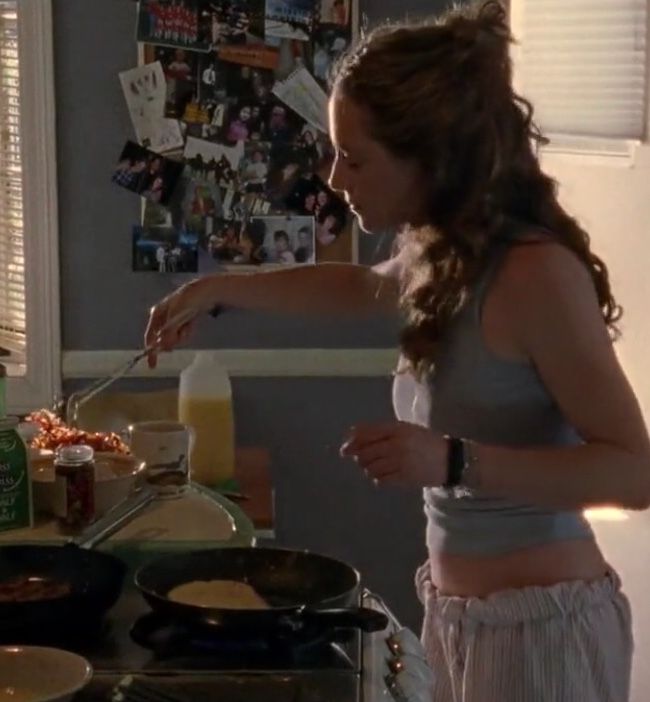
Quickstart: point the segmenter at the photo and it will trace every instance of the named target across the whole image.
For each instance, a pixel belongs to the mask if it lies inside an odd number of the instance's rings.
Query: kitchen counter
[[[221,541],[236,545],[247,545],[257,538],[270,538],[274,537],[273,524],[273,493],[269,470],[269,453],[266,449],[253,447],[237,449],[234,487],[247,499],[230,499],[210,490],[191,491],[179,499],[155,501],[108,539],[107,545],[142,543],[146,542],[157,550],[164,550],[166,542],[192,543],[197,547]],[[37,513],[33,527],[0,532],[0,543],[62,543],[70,537],[61,532],[57,520],[47,515]]]

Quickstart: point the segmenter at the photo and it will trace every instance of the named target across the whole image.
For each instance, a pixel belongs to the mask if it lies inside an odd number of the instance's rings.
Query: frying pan
[[[274,633],[283,630],[297,631],[306,627],[357,628],[367,631],[380,631],[386,628],[388,621],[385,615],[374,610],[355,606],[358,601],[360,582],[359,573],[349,565],[328,557],[308,552],[285,549],[255,547],[208,549],[158,558],[141,567],[135,574],[135,584],[153,610],[180,621],[191,621],[238,632]],[[246,582],[269,604],[269,609],[230,609],[199,606],[172,601],[168,595],[174,587],[197,580],[221,580]]]
[[[0,548],[0,582],[17,578],[30,577],[66,583],[70,585],[70,592],[60,597],[30,601],[0,601],[0,631],[3,637],[11,632],[25,633],[51,626],[61,625],[63,632],[76,622],[88,624],[96,622],[114,605],[120,594],[127,567],[121,560],[109,554],[85,549],[73,544],[59,545],[8,545]]]

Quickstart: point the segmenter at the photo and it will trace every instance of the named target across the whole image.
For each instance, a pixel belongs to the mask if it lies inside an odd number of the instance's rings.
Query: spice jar
[[[57,511],[64,526],[73,529],[81,529],[95,520],[95,479],[94,452],[91,446],[83,445],[72,445],[61,447],[57,450],[54,463],[55,467],[55,478],[58,493],[62,496],[62,503]]]

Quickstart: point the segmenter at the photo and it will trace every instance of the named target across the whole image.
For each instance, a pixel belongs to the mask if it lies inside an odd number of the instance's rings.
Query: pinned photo
[[[314,174],[307,177],[301,177],[296,181],[292,190],[285,199],[286,207],[302,215],[318,217],[324,210],[335,212],[344,225],[347,221],[348,207],[344,200],[331,190],[319,176]]]
[[[167,204],[182,173],[183,166],[181,162],[173,161],[143,147],[128,140],[120,156],[119,161],[112,175],[112,181],[116,184],[142,196],[150,201],[161,204]]]
[[[266,180],[269,172],[270,144],[265,142],[256,143],[252,142],[248,142],[245,146],[245,153],[240,165],[239,177],[240,183],[240,188],[247,193],[263,193],[265,188]]]
[[[252,218],[251,223],[263,230],[265,234],[263,244],[267,263],[286,265],[291,264],[312,264],[315,260],[315,242],[314,221],[313,217],[300,217],[292,216],[278,217],[272,216],[270,217]]]
[[[198,93],[198,60],[199,54],[183,49],[175,49],[147,46],[145,50],[145,60],[148,64],[155,61],[160,61],[165,79],[165,115],[170,118],[183,119],[187,106]]]
[[[140,0],[138,7],[137,28],[137,41],[188,49],[195,51],[210,51],[212,44],[212,13],[209,8],[210,3],[205,0]]]
[[[236,184],[238,171],[244,152],[244,142],[238,142],[233,146],[215,143],[195,138],[189,137],[186,142],[186,146],[183,156],[190,170],[191,178],[209,182],[226,189],[232,187]]]
[[[316,13],[316,3],[320,0],[266,0],[266,10],[265,35],[269,37],[296,39],[307,42],[310,38]]]
[[[205,4],[210,13],[211,27],[211,42],[214,49],[223,45],[262,44],[264,39],[265,0],[213,0]]]
[[[343,52],[347,50],[350,45],[352,36],[350,28],[333,25],[320,25],[314,30],[313,39],[312,72],[314,77],[324,90],[328,90],[328,79],[332,66]]]
[[[270,90],[273,83],[273,75],[271,71],[248,66],[226,63],[212,57],[206,57],[201,61],[199,101],[192,114],[187,114],[189,136],[209,141],[230,144],[250,139],[263,140],[265,106],[271,102]]]
[[[198,273],[198,237],[185,233],[180,233],[170,227],[158,226],[146,227],[134,225],[132,234],[133,240],[133,271],[138,272],[181,273]]]
[[[346,216],[339,210],[327,207],[321,210],[315,221],[316,261],[320,263],[325,262],[336,262],[355,263],[357,259],[357,243],[358,229],[351,216]]]
[[[343,26],[347,26],[350,22],[350,6],[351,0],[320,0],[320,15],[319,20],[321,24],[328,23]]]
[[[221,191],[217,185],[203,180],[191,180],[185,191],[181,206],[182,216],[181,229],[198,237],[208,236],[213,232],[215,221],[223,215],[223,207]]]

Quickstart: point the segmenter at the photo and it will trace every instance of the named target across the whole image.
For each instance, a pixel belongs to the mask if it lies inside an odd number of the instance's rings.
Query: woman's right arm
[[[160,338],[160,349],[169,350],[188,337],[193,323],[170,329],[161,334],[161,330],[168,321],[187,311],[208,312],[219,306],[303,316],[362,317],[397,312],[398,286],[396,279],[381,270],[353,264],[326,263],[318,265],[249,273],[223,273],[201,277],[181,287],[152,308],[145,336],[145,344],[150,347]],[[156,355],[150,354],[150,366],[155,367]]]

